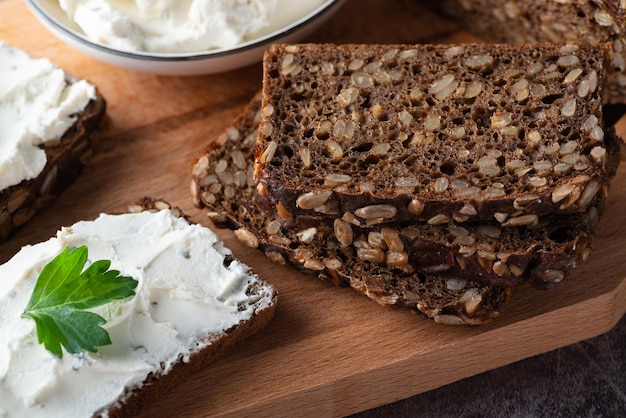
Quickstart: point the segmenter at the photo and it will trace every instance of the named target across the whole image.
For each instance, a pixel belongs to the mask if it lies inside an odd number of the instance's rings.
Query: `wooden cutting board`
[[[626,224],[622,217],[626,210],[626,167],[621,168],[615,181],[605,217],[600,223],[594,253],[564,289],[544,292],[520,288],[506,313],[490,325],[481,327],[444,327],[400,308],[384,308],[348,289],[342,289],[267,261],[261,254],[240,245],[229,231],[217,231],[234,253],[277,287],[281,298],[275,319],[264,331],[239,346],[210,367],[170,391],[145,409],[144,416],[251,416],[346,415],[405,398],[513,362],[610,331],[626,310]],[[38,57],[43,55],[65,69],[96,84],[108,101],[108,116],[96,138],[96,154],[77,181],[58,200],[19,231],[11,240],[0,245],[0,262],[4,262],[24,244],[40,242],[54,235],[59,227],[83,219],[91,219],[106,211],[119,211],[145,195],[164,198],[186,210],[192,220],[210,226],[202,211],[193,207],[189,190],[190,172],[194,158],[200,155],[207,143],[224,129],[260,86],[261,66],[257,65],[224,74],[189,78],[164,77],[133,72],[100,63],[67,47],[47,32],[34,18],[21,0],[0,1],[0,38]],[[409,1],[350,1],[311,41],[391,43],[471,41],[472,37]],[[626,120],[619,120],[617,130],[626,136]]]

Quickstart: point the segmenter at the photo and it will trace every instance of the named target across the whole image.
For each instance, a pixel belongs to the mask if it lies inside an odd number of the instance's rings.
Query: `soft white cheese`
[[[224,254],[231,254],[212,231],[199,225],[191,225],[164,209],[164,211],[117,215],[102,215],[94,221],[79,222],[58,232],[56,237],[39,244],[25,247],[0,268],[0,416],[15,417],[73,417],[90,416],[97,410],[110,404],[125,392],[123,388],[139,384],[149,373],[159,371],[163,364],[166,371],[180,358],[187,360],[190,353],[206,335],[218,335],[238,323],[251,317],[254,309],[251,305],[260,298],[245,292],[257,278],[249,275],[247,266],[235,261],[224,267]],[[105,326],[111,337],[112,345],[99,347],[98,352],[74,356],[66,353],[60,359],[38,344],[34,320],[21,317],[41,269],[67,246],[73,247],[88,245],[89,260],[110,259],[112,268],[139,281],[135,296],[93,310],[109,320]]]
[[[47,162],[44,150],[39,147],[45,141],[59,139],[76,120],[76,114],[83,110],[89,101],[95,97],[95,87],[83,80],[68,85],[64,71],[56,67],[46,59],[32,59],[25,52],[11,47],[0,41],[0,128],[0,190],[38,176]]]
[[[66,14],[83,32],[89,40],[126,51],[144,51],[164,53],[195,52],[221,48],[227,48],[264,35],[304,16],[323,3],[323,0],[125,0],[59,0],[59,4]]]

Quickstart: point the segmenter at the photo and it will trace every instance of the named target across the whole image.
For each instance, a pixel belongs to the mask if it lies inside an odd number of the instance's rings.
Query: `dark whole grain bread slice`
[[[47,141],[41,147],[45,150],[47,162],[42,171],[37,177],[20,183],[0,191],[0,241],[7,239],[14,231],[28,221],[40,210],[46,207],[57,196],[71,184],[79,174],[92,152],[91,145],[91,136],[106,112],[106,102],[103,96],[96,90],[96,97],[90,101],[82,112],[77,117],[76,121],[63,135],[58,141]],[[67,76],[67,84],[78,81],[75,77]]]
[[[216,225],[231,228],[242,242],[250,247],[260,249],[270,260],[283,264],[288,263],[303,272],[331,281],[338,286],[348,286],[383,305],[393,305],[412,309],[418,311],[440,323],[451,324],[485,324],[498,316],[509,302],[513,288],[508,286],[492,286],[457,277],[417,273],[408,266],[391,266],[364,261],[357,256],[354,248],[344,249],[320,233],[311,238],[292,230],[280,226],[255,200],[256,191],[253,179],[253,156],[257,129],[260,118],[260,97],[257,96],[225,132],[210,144],[205,154],[198,159],[193,168],[191,186],[191,192],[196,206],[209,208],[208,215]]]
[[[551,0],[511,0],[504,2],[497,0],[428,0],[423,3],[451,18],[461,26],[487,41],[519,44],[527,42],[563,42],[580,41],[589,42],[593,44],[607,42],[611,44],[610,59],[607,69],[604,97],[604,103],[626,103],[626,18],[626,3],[621,0],[592,1],[582,0],[555,1]]]
[[[434,225],[481,220],[498,220],[503,226],[518,225],[530,219],[526,216],[585,212],[614,174],[619,161],[618,144],[613,129],[602,124],[602,83],[608,53],[606,45],[570,44],[512,45],[478,44],[456,45],[350,45],[304,44],[300,45],[274,45],[265,53],[262,115],[255,153],[255,177],[260,195],[272,202],[283,218],[310,216],[333,219],[349,216],[369,225],[390,222],[423,221]]]
[[[102,216],[122,232],[120,238],[103,235],[105,242],[99,241],[98,231],[82,226],[94,239],[94,247],[99,245],[103,252],[114,251],[122,260],[128,247],[115,245],[120,239],[127,243],[141,245],[136,236],[146,230],[163,231],[174,224],[173,218],[183,218],[186,222],[173,225],[172,234],[161,239],[157,232],[150,236],[157,255],[173,244],[175,256],[167,259],[188,274],[197,266],[198,277],[188,286],[202,295],[195,299],[186,294],[169,295],[182,290],[162,281],[163,265],[149,270],[148,264],[158,263],[158,257],[141,257],[140,251],[134,252],[133,263],[125,265],[123,273],[138,278],[137,295],[143,295],[143,299],[137,303],[130,301],[131,307],[118,306],[108,313],[113,324],[107,328],[115,345],[115,339],[131,332],[135,338],[119,343],[117,348],[91,355],[77,355],[72,361],[64,361],[74,356],[66,352],[64,359],[58,358],[59,375],[45,385],[46,396],[35,397],[31,404],[22,401],[22,392],[11,392],[11,377],[10,370],[7,378],[0,382],[0,394],[7,404],[2,404],[2,410],[12,416],[29,416],[61,416],[72,416],[72,411],[83,416],[106,417],[135,417],[141,409],[195,372],[200,371],[233,346],[265,327],[274,316],[278,298],[276,288],[258,276],[248,267],[236,260],[231,252],[205,227],[193,227],[186,243],[171,241],[175,235],[191,225],[182,211],[163,200],[146,197],[123,212]],[[0,316],[8,321],[0,321],[2,335],[16,333],[22,307],[15,308],[15,288],[4,287],[0,293]],[[79,385],[100,372],[107,373],[112,379],[99,382],[106,386],[105,395],[88,397],[85,393],[67,384],[75,380]],[[41,266],[41,260],[30,260],[19,253],[6,271],[20,272],[20,262],[31,263],[36,267],[26,266],[20,283],[37,280],[36,274],[28,271]],[[153,218],[142,218],[140,226],[130,224],[128,220],[112,218],[145,211],[157,212]],[[24,336],[34,331],[34,326],[20,329],[14,343],[28,346],[30,341],[36,341],[38,335]],[[3,364],[24,371],[23,381],[37,379],[42,373],[28,372],[24,362],[14,361]],[[36,365],[58,360],[45,358],[44,345],[29,351]],[[136,318],[126,318],[131,325],[115,332],[116,316],[125,318],[130,309],[139,311]],[[61,229],[56,239],[66,240],[58,247],[82,245],[81,235],[64,237]],[[197,315],[196,323],[180,330],[180,315]],[[142,273],[133,272],[135,268],[152,275],[154,287],[147,285]],[[207,256],[222,264],[205,268]],[[124,356],[129,351],[141,353],[140,358],[129,359]],[[211,308],[207,311],[198,308],[203,298]],[[125,379],[115,375],[120,369],[131,374]],[[154,317],[154,327],[146,326],[145,317]],[[175,301],[190,300],[190,304],[183,306]],[[46,249],[34,254],[49,256]],[[29,291],[26,286],[18,287],[18,291]],[[89,390],[97,390],[99,386],[91,384]],[[40,244],[45,248],[50,248],[47,241]],[[229,316],[220,320],[221,311]],[[212,316],[204,321],[204,313]],[[227,279],[227,288],[220,282]],[[172,314],[179,317],[169,321]]]

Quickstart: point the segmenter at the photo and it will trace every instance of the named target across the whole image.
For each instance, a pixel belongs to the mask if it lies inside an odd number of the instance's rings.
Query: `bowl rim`
[[[128,51],[124,51],[91,41],[82,34],[65,26],[47,13],[37,0],[26,0],[27,4],[32,7],[33,11],[55,28],[76,41],[87,45],[102,52],[129,59],[164,62],[196,61],[233,55],[245,52],[275,41],[297,31],[311,22],[323,16],[342,4],[344,0],[327,0],[305,16],[278,30],[265,35],[237,45],[234,47],[195,52],[179,53],[164,53]]]

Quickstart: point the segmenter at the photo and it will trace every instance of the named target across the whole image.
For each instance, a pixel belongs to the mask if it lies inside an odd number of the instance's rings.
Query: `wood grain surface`
[[[145,409],[143,416],[296,416],[307,415],[342,416],[385,404],[609,331],[626,311],[626,221],[626,171],[622,166],[614,182],[605,216],[600,223],[591,259],[579,267],[566,287],[557,291],[538,291],[528,288],[519,289],[505,314],[486,327],[443,327],[401,308],[384,308],[349,289],[342,289],[267,261],[261,254],[241,246],[229,231],[216,231],[236,255],[276,286],[281,295],[276,317],[262,333],[254,336],[212,365],[162,396]],[[36,57],[46,57],[67,70],[96,84],[108,102],[108,115],[95,139],[95,155],[76,182],[54,202],[53,206],[40,213],[7,242],[0,245],[0,261],[4,262],[23,245],[47,240],[61,226],[96,217],[100,212],[120,211],[145,195],[163,198],[180,207],[195,221],[211,227],[203,212],[193,207],[189,190],[191,166],[207,144],[225,128],[260,87],[262,66],[256,65],[224,74],[183,78],[149,75],[116,68],[87,57],[58,41],[35,20],[22,0],[0,1],[0,38]],[[463,42],[476,40],[408,0],[349,0],[325,27],[308,40],[314,41],[388,43]],[[626,120],[619,120],[617,130],[626,135]]]

